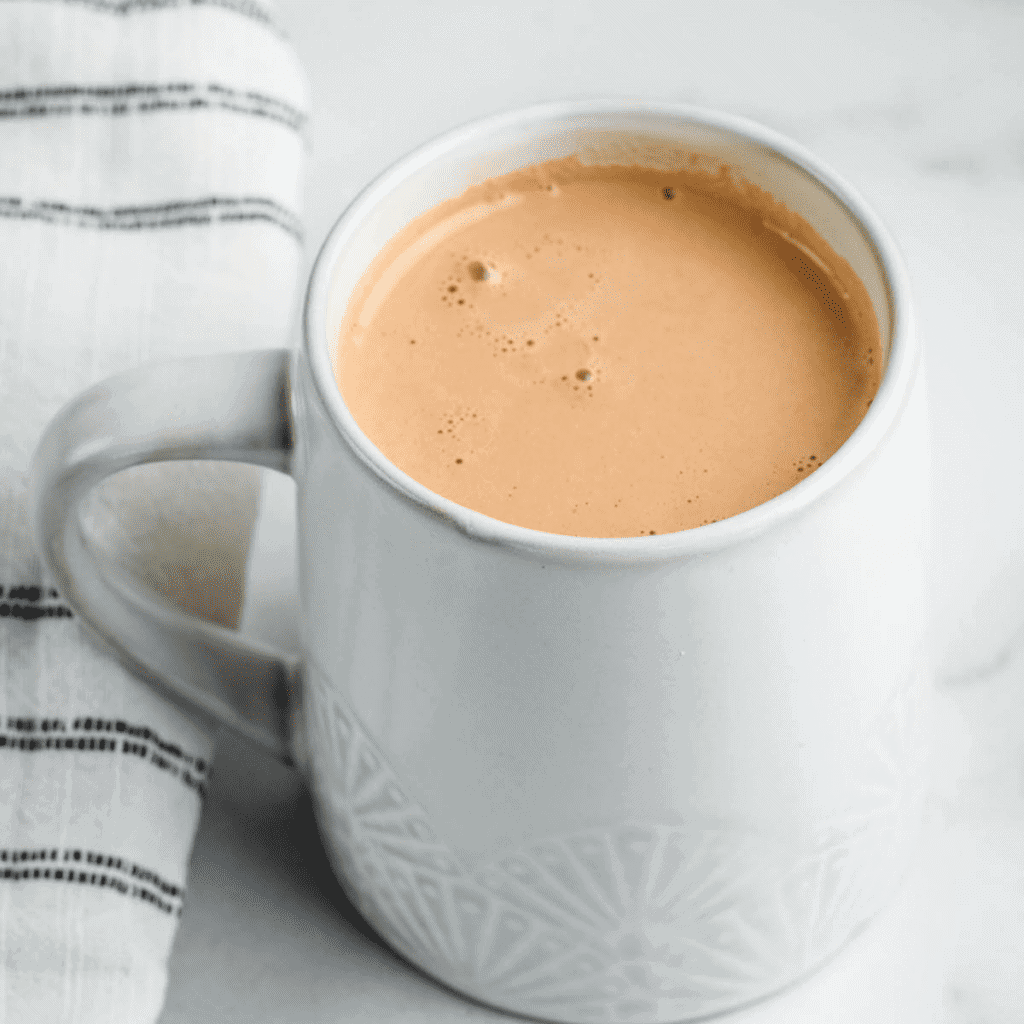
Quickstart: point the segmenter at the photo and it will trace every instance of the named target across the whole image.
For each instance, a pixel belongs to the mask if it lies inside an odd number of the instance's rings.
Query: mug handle
[[[291,400],[291,351],[280,349],[158,362],[107,379],[70,402],[47,426],[32,458],[29,483],[29,506],[38,552],[63,596],[131,670],[153,684],[176,704],[245,735],[286,763],[293,763],[290,719],[297,702],[298,660],[231,630],[185,614],[109,566],[101,566],[86,541],[78,509],[83,498],[107,476],[136,465],[173,460],[243,461],[290,474],[294,439]]]

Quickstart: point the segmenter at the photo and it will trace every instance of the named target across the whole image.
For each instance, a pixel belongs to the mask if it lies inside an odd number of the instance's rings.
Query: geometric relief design
[[[430,974],[477,999],[515,1012],[553,1021],[682,1021],[734,1008],[784,987],[821,963],[884,905],[905,869],[916,834],[925,788],[923,727],[928,696],[923,675],[900,688],[874,728],[875,745],[866,753],[857,799],[840,815],[821,821],[797,843],[693,820],[682,824],[630,822],[539,840],[475,869],[466,869],[433,828],[424,809],[408,795],[367,731],[308,666],[307,734],[322,828],[337,869],[355,905],[393,948]]]

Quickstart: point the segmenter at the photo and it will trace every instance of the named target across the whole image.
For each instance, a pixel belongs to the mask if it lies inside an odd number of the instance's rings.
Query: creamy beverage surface
[[[863,283],[810,226],[767,194],[720,169],[664,171],[627,166],[588,166],[571,157],[489,180],[419,217],[390,241],[367,270],[348,303],[334,354],[335,374],[344,399],[361,429],[392,463],[437,494],[505,522],[559,534],[599,537],[663,534],[708,524],[750,509],[798,484],[835,453],[863,418],[880,384],[883,360],[878,326]]]

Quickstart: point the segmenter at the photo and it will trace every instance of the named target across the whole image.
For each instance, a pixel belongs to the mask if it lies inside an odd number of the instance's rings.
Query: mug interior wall
[[[586,163],[618,163],[670,169],[684,165],[687,156],[695,152],[727,165],[751,183],[763,189],[806,220],[839,255],[846,259],[864,284],[877,317],[884,356],[888,359],[894,328],[893,311],[884,268],[872,242],[843,201],[795,160],[735,131],[697,121],[688,121],[668,112],[638,110],[576,115],[567,121],[550,114],[532,119],[502,119],[485,129],[456,134],[418,152],[410,162],[384,176],[362,198],[369,200],[353,221],[351,234],[335,265],[329,291],[325,340],[333,364],[336,340],[348,298],[367,266],[389,239],[413,219],[483,180],[541,162],[576,155]]]

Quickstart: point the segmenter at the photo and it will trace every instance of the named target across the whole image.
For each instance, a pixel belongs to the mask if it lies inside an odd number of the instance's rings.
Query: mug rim
[[[753,120],[708,108],[668,102],[609,98],[550,102],[510,110],[470,121],[427,141],[392,163],[355,196],[329,230],[312,269],[304,303],[302,349],[317,393],[339,435],[361,463],[383,483],[427,514],[444,519],[470,538],[537,555],[610,563],[647,563],[708,552],[737,544],[791,519],[840,486],[877,449],[898,421],[916,375],[919,351],[913,320],[909,277],[894,239],[863,197],[835,171],[800,144]],[[526,124],[566,122],[577,116],[651,113],[727,131],[766,148],[803,171],[845,208],[859,227],[882,272],[890,307],[891,333],[887,365],[872,405],[848,439],[814,473],[766,502],[716,522],[671,533],[623,537],[585,537],[546,532],[502,521],[459,504],[433,491],[397,467],[366,436],[347,407],[334,375],[325,321],[333,268],[347,241],[365,217],[406,177],[471,141],[472,137]]]

